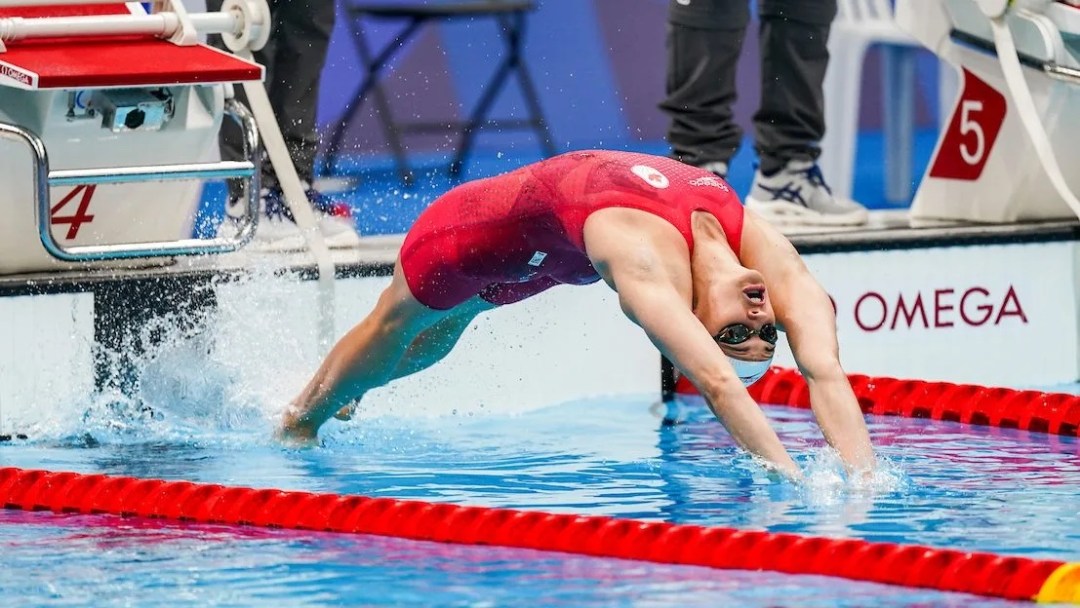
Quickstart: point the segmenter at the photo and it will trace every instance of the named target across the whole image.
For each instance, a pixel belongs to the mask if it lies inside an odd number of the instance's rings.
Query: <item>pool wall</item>
[[[1077,321],[1080,250],[1075,241],[867,251],[807,255],[805,262],[829,292],[837,308],[838,330],[844,366],[851,373],[1010,386],[1045,386],[1075,382],[1080,376],[1080,326]],[[783,347],[775,360],[778,365],[794,366],[790,351]]]
[[[177,269],[131,273],[58,275],[47,280],[0,276],[0,329],[0,433],[16,430],[62,408],[84,403],[96,388],[137,394],[147,389],[141,374],[181,374],[174,387],[191,387],[193,378],[220,391],[247,392],[274,412],[302,386],[320,360],[316,283],[303,274],[287,276],[211,266],[182,272]],[[849,373],[1006,386],[1048,386],[1075,382],[1080,376],[1080,325],[1077,320],[1080,249],[1072,229],[1050,240],[961,245],[895,246],[882,239],[856,248],[802,244],[807,264],[829,291],[837,307],[842,360]],[[521,411],[589,396],[660,394],[659,355],[642,333],[620,313],[616,295],[601,283],[582,288],[556,288],[522,304],[494,311],[478,319],[446,362],[373,393],[370,400],[385,408],[424,403],[427,412]],[[388,281],[389,261],[367,262],[351,273],[339,266],[333,326],[340,336],[369,310]],[[161,343],[153,355],[132,361],[131,346]],[[160,322],[189,309],[195,322]],[[782,346],[775,364],[792,367],[791,354]],[[193,326],[202,329],[195,339],[179,340]]]

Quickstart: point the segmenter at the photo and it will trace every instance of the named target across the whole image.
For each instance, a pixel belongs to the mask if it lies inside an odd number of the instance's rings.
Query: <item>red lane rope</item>
[[[1075,576],[1076,564],[918,546],[656,522],[432,503],[416,501],[225,486],[210,484],[4,468],[0,470],[0,504],[3,508],[175,519],[199,522],[369,534],[470,545],[495,545],[616,558],[728,569],[769,570],[787,573],[812,574],[1013,599],[1068,599],[1080,596],[1080,577]]]
[[[1035,432],[1073,436],[1080,434],[1080,396],[1076,395],[916,380],[850,375],[849,380],[864,413],[952,421],[976,425],[1020,429]],[[771,368],[764,377],[749,388],[750,394],[760,403],[809,408],[809,392],[804,377],[795,369]],[[684,377],[679,377],[674,391],[679,394],[698,394],[696,388]]]

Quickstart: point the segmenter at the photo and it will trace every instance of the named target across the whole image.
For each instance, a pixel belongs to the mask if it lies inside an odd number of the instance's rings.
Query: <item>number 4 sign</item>
[[[82,224],[92,222],[95,217],[87,212],[96,187],[95,185],[80,185],[75,188],[51,208],[51,225],[69,224],[65,240],[71,240],[75,239]],[[80,194],[81,194],[77,208],[74,214],[69,216],[63,216],[55,215],[60,211]]]
[[[1005,96],[964,68],[964,85],[961,97],[929,173],[930,177],[971,181],[979,178],[985,166],[1005,118],[1007,107]]]

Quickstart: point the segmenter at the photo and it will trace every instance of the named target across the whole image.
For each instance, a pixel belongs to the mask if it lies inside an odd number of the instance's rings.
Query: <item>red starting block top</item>
[[[7,51],[0,54],[0,85],[29,89],[133,87],[252,81],[262,80],[263,67],[205,45],[181,46],[154,37],[128,36],[124,37],[56,38],[13,41],[7,44]],[[131,9],[121,4],[33,8],[0,8],[0,17],[40,17],[129,14]]]

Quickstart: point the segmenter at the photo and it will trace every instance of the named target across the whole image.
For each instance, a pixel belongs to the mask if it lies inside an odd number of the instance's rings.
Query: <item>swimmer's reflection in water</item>
[[[784,236],[744,207],[725,181],[706,171],[663,157],[615,151],[586,151],[563,154],[498,176],[463,184],[437,199],[417,220],[403,243],[390,286],[382,293],[373,311],[336,344],[314,376],[285,412],[280,433],[285,441],[313,442],[321,425],[332,417],[348,419],[356,402],[369,390],[429,367],[448,355],[471,320],[488,309],[518,302],[557,285],[581,285],[603,280],[618,293],[621,309],[701,392],[713,412],[740,446],[788,477],[799,478],[799,469],[746,389],[767,371],[780,330],[786,331],[794,356],[808,383],[813,410],[825,436],[851,472],[873,470],[875,458],[863,417],[839,360],[834,310],[829,298]]]

